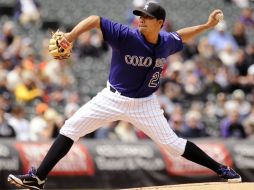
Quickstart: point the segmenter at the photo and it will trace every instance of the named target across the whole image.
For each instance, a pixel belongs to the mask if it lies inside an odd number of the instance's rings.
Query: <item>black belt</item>
[[[132,97],[127,94],[118,92],[115,88],[110,85],[109,88],[111,92],[120,94],[120,95],[131,98],[135,98],[133,97]]]
[[[110,87],[110,91],[114,93],[118,92],[117,91],[116,89],[111,86]],[[120,92],[119,94],[121,94]]]

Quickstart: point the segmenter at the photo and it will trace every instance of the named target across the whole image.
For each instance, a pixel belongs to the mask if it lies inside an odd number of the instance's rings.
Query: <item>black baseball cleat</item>
[[[32,167],[29,171],[28,174],[22,175],[16,175],[10,174],[8,177],[8,182],[17,186],[18,187],[24,187],[33,190],[39,190],[44,189],[45,181],[47,180],[40,180],[36,175],[36,169]]]
[[[225,180],[227,180],[227,182],[236,183],[242,182],[242,180],[241,176],[237,173],[231,168],[226,166],[221,166],[217,172],[219,176]]]

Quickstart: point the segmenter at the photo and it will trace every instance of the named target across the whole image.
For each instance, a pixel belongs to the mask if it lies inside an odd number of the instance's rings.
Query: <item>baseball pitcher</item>
[[[68,33],[63,33],[59,31],[53,34],[50,40],[49,50],[52,56],[56,59],[66,59],[71,55],[72,45],[79,35],[92,29],[96,28],[101,31],[104,39],[112,48],[112,55],[110,71],[107,86],[91,100],[80,108],[72,117],[66,120],[58,135],[47,154],[38,168],[31,168],[28,174],[22,175],[17,175],[9,174],[8,181],[18,186],[26,187],[32,189],[43,189],[48,174],[61,158],[65,156],[72,146],[79,138],[94,131],[107,122],[109,123],[118,120],[123,120],[131,123],[146,134],[157,144],[175,156],[181,156],[189,160],[206,167],[212,170],[222,178],[229,182],[241,182],[241,176],[232,169],[217,162],[209,156],[193,143],[185,139],[180,138],[173,132],[164,116],[154,92],[157,90],[160,84],[160,76],[167,57],[182,50],[183,43],[203,32],[214,27],[223,16],[222,10],[215,10],[210,14],[206,23],[191,27],[181,29],[175,32],[167,32],[161,31],[166,15],[165,9],[157,3],[148,1],[144,7],[133,11],[133,14],[139,16],[139,21],[138,28],[134,29],[100,16],[90,16],[79,23]]]

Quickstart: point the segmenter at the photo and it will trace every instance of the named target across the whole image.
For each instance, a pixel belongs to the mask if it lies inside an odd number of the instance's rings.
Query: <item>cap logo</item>
[[[144,7],[144,10],[147,10],[149,6],[149,3],[146,3]]]

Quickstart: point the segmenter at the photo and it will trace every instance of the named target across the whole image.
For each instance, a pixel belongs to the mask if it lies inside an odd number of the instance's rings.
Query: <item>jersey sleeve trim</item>
[[[171,32],[171,33],[175,39],[180,40],[182,43],[182,38],[179,34],[179,32],[178,34],[175,30],[175,32]]]
[[[102,24],[102,17],[100,15],[100,22],[99,20],[100,24],[99,23],[100,27],[100,28],[102,35],[103,40],[105,41],[103,29]]]

